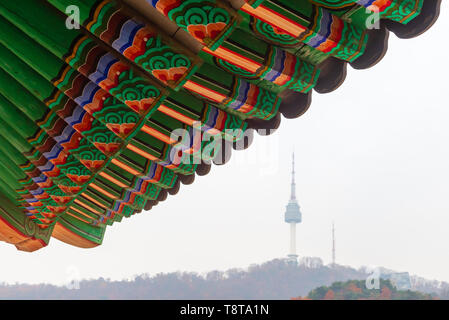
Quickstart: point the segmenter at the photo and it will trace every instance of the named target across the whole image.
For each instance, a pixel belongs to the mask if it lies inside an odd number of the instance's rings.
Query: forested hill
[[[364,280],[352,280],[344,282],[336,282],[329,286],[322,286],[313,290],[305,297],[297,297],[292,300],[432,300],[437,298],[429,294],[422,293],[418,291],[406,290],[400,290],[396,288],[390,280],[380,279],[378,288],[367,288]]]
[[[0,285],[0,299],[289,299],[300,296],[305,296],[312,290],[321,286],[328,286],[337,281],[358,280],[363,280],[367,278],[367,274],[363,269],[357,270],[349,267],[339,266],[324,266],[319,258],[304,258],[299,265],[293,265],[282,259],[277,259],[258,265],[253,265],[246,269],[231,269],[224,272],[218,271],[213,271],[203,275],[185,272],[158,274],[153,276],[145,275],[136,276],[133,281],[110,281],[106,279],[84,280],[68,287],[64,286],[60,287],[51,285],[27,285],[23,284],[9,285]],[[421,279],[421,287],[414,289],[426,292],[435,292],[435,286]],[[447,295],[449,284],[446,288],[439,285],[438,290]]]

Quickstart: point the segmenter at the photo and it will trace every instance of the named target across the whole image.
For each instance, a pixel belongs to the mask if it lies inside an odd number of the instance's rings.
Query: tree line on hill
[[[438,298],[428,294],[410,290],[398,290],[390,280],[379,279],[379,287],[368,289],[364,280],[352,280],[344,282],[336,282],[329,286],[321,286],[309,292],[309,293],[305,298],[301,297],[293,298],[293,300],[432,300]]]
[[[212,271],[205,274],[190,272],[161,273],[152,276],[145,274],[137,276],[132,280],[113,281],[106,279],[81,280],[77,285],[69,287],[44,284],[35,285],[21,284],[0,284],[0,299],[167,299],[272,299],[290,299],[294,297],[306,297],[313,289],[325,286],[331,286],[336,282],[343,282],[351,280],[360,280],[363,284],[368,275],[366,269],[355,269],[350,267],[337,265],[333,266],[323,264],[320,258],[303,258],[299,264],[295,265],[284,259],[277,259],[258,265],[252,265],[246,269],[232,269],[225,271]],[[443,283],[436,284],[416,277],[413,289],[427,293],[431,293],[443,299],[449,299],[449,284]]]

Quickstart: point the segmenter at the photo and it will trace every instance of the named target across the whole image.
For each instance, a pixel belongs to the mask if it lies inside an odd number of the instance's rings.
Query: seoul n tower
[[[296,252],[296,224],[301,223],[302,219],[302,215],[296,197],[295,171],[294,152],[292,158],[292,173],[291,192],[291,196],[289,202],[286,207],[285,218],[285,222],[290,224],[290,252],[288,256],[290,261],[297,262],[297,258],[298,256]]]

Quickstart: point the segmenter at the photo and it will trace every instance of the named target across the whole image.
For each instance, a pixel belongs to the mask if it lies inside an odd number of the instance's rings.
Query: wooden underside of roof
[[[385,5],[374,8],[372,2],[349,0],[215,0],[193,1],[101,0],[97,1],[65,0],[20,0],[0,3],[0,166],[0,240],[13,244],[21,251],[34,251],[47,245],[50,237],[81,248],[93,248],[101,244],[106,227],[144,210],[150,210],[194,181],[196,175],[208,175],[212,164],[220,165],[228,162],[231,154],[221,147],[205,162],[194,139],[179,141],[169,135],[180,128],[192,133],[200,123],[201,137],[219,137],[230,150],[249,147],[256,129],[268,129],[260,135],[270,134],[280,126],[282,118],[298,118],[311,106],[313,92],[326,93],[336,90],[345,80],[348,66],[358,69],[366,69],[378,63],[386,54],[390,32],[403,39],[419,35],[431,27],[438,17],[441,0],[412,0],[405,6],[400,0],[374,1]],[[77,5],[81,14],[81,30],[66,28],[67,7]],[[367,30],[366,19],[377,10],[380,19],[377,29]],[[178,151],[193,162],[177,164],[172,158]],[[202,21],[186,19],[196,12],[201,12]]]
[[[53,237],[61,241],[74,246],[82,248],[93,248],[98,246],[99,244],[89,240],[81,236],[65,227],[60,223],[56,223],[52,236]]]

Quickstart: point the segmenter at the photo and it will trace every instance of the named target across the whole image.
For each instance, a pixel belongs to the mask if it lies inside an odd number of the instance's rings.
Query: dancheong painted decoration
[[[0,2],[0,239],[24,251],[34,251],[47,245],[51,237],[81,248],[95,247],[102,243],[106,227],[155,206],[179,191],[181,185],[191,184],[195,176],[207,174],[212,164],[223,164],[229,159],[231,151],[248,147],[255,131],[262,135],[269,134],[280,125],[281,118],[297,118],[310,106],[312,91],[326,93],[337,89],[345,79],[347,66],[362,70],[376,64],[386,53],[390,31],[400,38],[415,37],[430,28],[438,17],[441,0],[144,0],[9,0]]]

